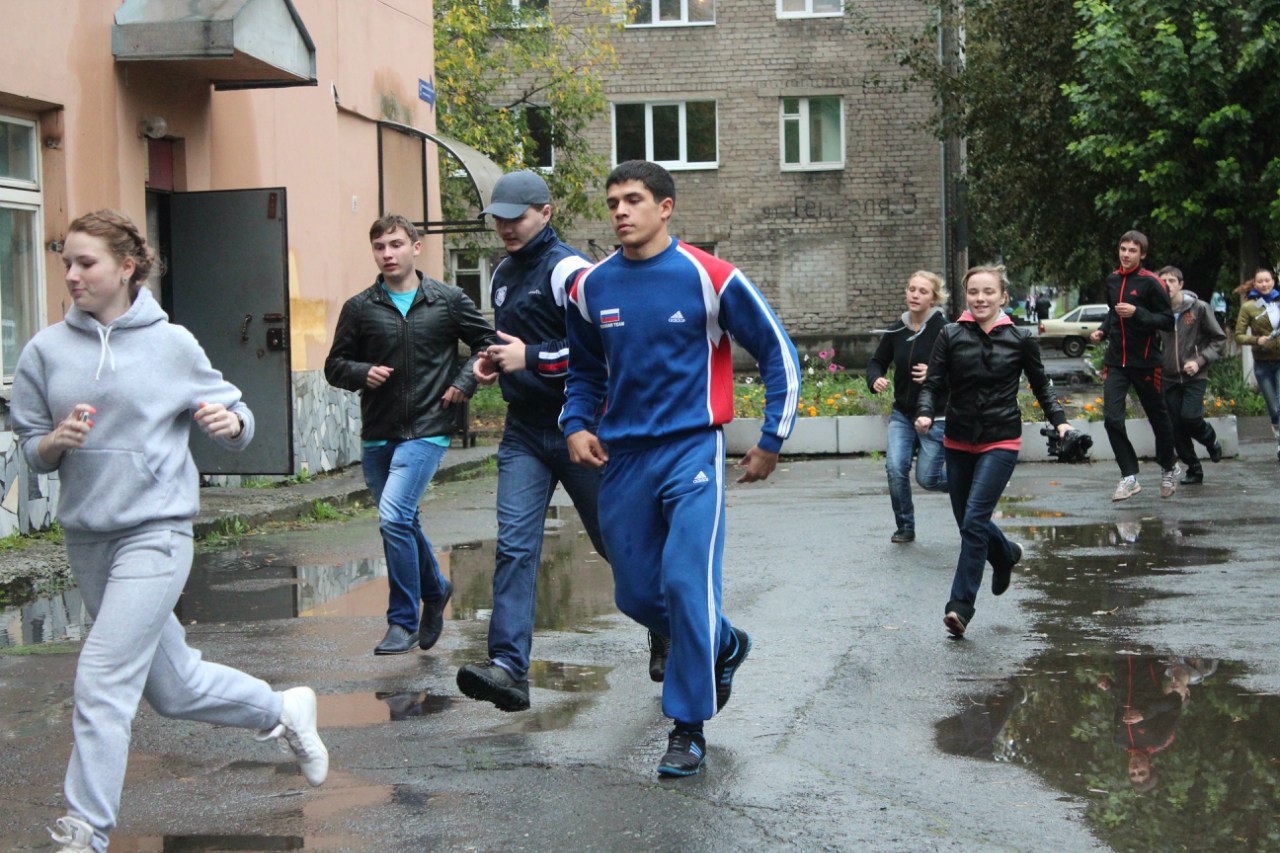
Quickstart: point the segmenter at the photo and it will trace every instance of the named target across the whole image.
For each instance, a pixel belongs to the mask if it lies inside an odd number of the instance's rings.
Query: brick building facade
[[[925,8],[907,0],[825,0],[641,0],[636,22],[614,37],[619,63],[605,75],[609,112],[589,129],[593,147],[614,162],[636,156],[665,163],[676,178],[677,198],[671,233],[690,243],[708,246],[743,270],[760,287],[804,349],[836,342],[845,362],[857,367],[869,333],[902,312],[905,280],[914,269],[944,269],[943,159],[940,144],[927,127],[934,105],[928,87],[909,84],[906,71],[864,35],[864,30],[923,28]],[[607,250],[614,242],[608,223],[584,221],[562,237],[575,246]],[[557,6],[577,0],[551,0],[553,14]]]

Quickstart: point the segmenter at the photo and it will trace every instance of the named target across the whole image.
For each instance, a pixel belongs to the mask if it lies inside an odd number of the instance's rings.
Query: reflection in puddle
[[[360,727],[373,726],[441,713],[455,705],[454,697],[437,695],[423,691],[404,690],[400,691],[378,691],[371,693],[337,694],[318,694],[318,719],[320,727]]]
[[[295,563],[286,551],[272,551],[268,541],[249,540],[238,547],[196,554],[189,581],[174,611],[184,624],[232,623],[305,617],[345,617],[378,616],[385,612],[387,596],[385,560],[379,555],[336,564]],[[548,515],[535,614],[535,630],[571,630],[583,628],[591,619],[614,611],[612,578],[608,564],[596,554],[574,510],[553,506]],[[77,590],[73,589],[0,611],[0,648],[83,639],[91,622]],[[470,542],[437,554],[442,572],[454,582],[455,590],[446,619],[486,619],[491,607],[495,541]]]
[[[1280,697],[1248,693],[1232,682],[1243,670],[1227,661],[1173,655],[1096,653],[1067,655],[1051,651],[1030,661],[1024,673],[983,693],[967,697],[963,711],[937,725],[938,745],[948,753],[1024,765],[1060,789],[1086,801],[1086,817],[1105,842],[1117,850],[1224,850],[1272,851],[1280,849]]]

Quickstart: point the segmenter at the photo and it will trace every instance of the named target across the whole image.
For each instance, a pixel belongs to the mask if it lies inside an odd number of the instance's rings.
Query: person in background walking
[[[1042,364],[1038,341],[1027,329],[1017,326],[1001,310],[1008,298],[1004,266],[976,266],[967,272],[962,283],[968,308],[956,322],[944,327],[934,347],[917,407],[916,429],[922,435],[932,428],[943,399],[947,400],[944,443],[951,504],[961,537],[961,547],[949,599],[944,609],[944,626],[953,637],[962,638],[975,613],[976,598],[987,562],[992,566],[992,595],[1002,595],[1010,584],[1012,569],[1023,558],[1023,546],[1008,539],[991,518],[997,503],[1014,470],[1021,444],[1022,418],[1017,398],[1022,375],[1026,376],[1047,420],[1063,438],[1071,430]]]
[[[232,668],[205,661],[190,646],[173,611],[189,575],[193,553],[192,520],[198,512],[198,473],[187,444],[192,422],[223,448],[243,451],[254,435],[254,418],[238,390],[215,370],[192,334],[170,322],[144,285],[156,257],[132,221],[115,211],[98,210],[70,223],[62,254],[71,305],[63,321],[38,332],[20,354],[13,385],[12,416],[25,459],[34,471],[60,475],[58,517],[64,532],[69,564],[93,623],[79,655],[75,677],[74,744],[63,787],[69,810],[50,832],[63,853],[105,850],[117,821],[134,717],[143,696],[162,716],[258,730],[260,740],[278,739],[295,755],[309,784],[321,785],[328,773],[328,753],[316,730],[316,694],[307,686],[276,692],[263,681]]]
[[[1225,329],[1227,314],[1227,302],[1225,297],[1221,290],[1215,290],[1210,299],[1210,306],[1220,326]]]
[[[377,504],[389,580],[388,630],[373,652],[378,655],[404,654],[416,645],[426,651],[435,645],[443,629],[443,613],[454,587],[444,578],[421,526],[419,503],[449,446],[457,419],[451,406],[463,404],[477,388],[470,361],[458,368],[458,343],[465,343],[474,355],[497,340],[492,329],[462,289],[431,279],[415,269],[422,245],[416,227],[402,215],[387,215],[373,222],[368,236],[379,274],[373,284],[346,301],[339,316],[324,370],[330,385],[361,394],[363,475]]]
[[[1187,472],[1181,482],[1186,485],[1203,483],[1203,470],[1192,443],[1193,439],[1204,445],[1212,462],[1217,463],[1222,459],[1222,447],[1212,427],[1204,418],[1204,402],[1208,381],[1208,367],[1221,356],[1226,336],[1206,304],[1184,286],[1182,272],[1176,267],[1166,266],[1157,273],[1168,288],[1175,321],[1172,332],[1161,332],[1163,343],[1163,395],[1174,427],[1174,445],[1177,456],[1186,466]]]
[[[870,390],[878,394],[889,390],[888,370],[893,369],[893,405],[889,421],[885,465],[896,528],[891,538],[892,543],[909,543],[915,539],[915,520],[910,478],[911,466],[918,450],[915,479],[922,488],[933,491],[947,491],[942,440],[945,423],[940,417],[925,434],[917,434],[914,424],[917,403],[935,341],[947,321],[942,309],[948,296],[941,276],[924,270],[913,273],[907,282],[905,296],[907,309],[896,322],[885,331],[866,368],[866,381]],[[946,402],[945,398],[937,401],[937,409],[945,410]]]
[[[1280,339],[1280,293],[1277,289],[1273,272],[1265,268],[1259,268],[1252,279],[1236,289],[1241,295],[1241,307],[1235,324],[1235,339],[1238,344],[1252,347],[1253,369],[1259,390],[1264,398],[1273,433],[1277,440],[1277,458],[1280,462]]]

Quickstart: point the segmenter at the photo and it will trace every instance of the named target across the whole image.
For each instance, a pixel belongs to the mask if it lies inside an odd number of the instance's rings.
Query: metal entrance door
[[[221,449],[193,425],[190,449],[202,474],[293,474],[293,440],[285,188],[173,193],[170,197],[169,265],[172,320],[193,332],[215,368],[240,389],[256,420],[255,438],[241,454]]]

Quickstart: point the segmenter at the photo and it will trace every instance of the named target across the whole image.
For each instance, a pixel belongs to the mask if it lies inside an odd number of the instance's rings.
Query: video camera
[[[1065,436],[1060,437],[1057,428],[1051,425],[1040,428],[1040,433],[1048,439],[1048,456],[1055,457],[1057,462],[1076,463],[1088,461],[1088,453],[1094,441],[1090,435],[1075,429],[1070,429]]]

